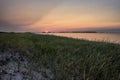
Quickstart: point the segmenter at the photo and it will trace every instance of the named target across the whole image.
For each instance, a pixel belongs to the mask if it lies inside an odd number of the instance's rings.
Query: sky
[[[57,32],[58,31],[75,31],[94,30],[120,30],[120,0],[0,0],[0,31],[15,32],[19,31],[20,32],[36,32],[53,31]]]

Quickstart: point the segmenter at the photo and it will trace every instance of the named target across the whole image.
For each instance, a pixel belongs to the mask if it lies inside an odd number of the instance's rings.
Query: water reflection
[[[95,41],[102,41],[114,43],[119,43],[120,45],[120,33],[48,33],[46,34],[52,35],[61,36],[68,37],[81,39],[85,39]]]

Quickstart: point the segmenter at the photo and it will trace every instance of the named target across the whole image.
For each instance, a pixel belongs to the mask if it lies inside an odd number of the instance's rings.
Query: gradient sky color
[[[45,30],[52,31],[61,31],[80,30],[86,30],[105,29],[120,29],[120,0],[0,0],[0,31],[29,31],[34,32],[47,31]]]

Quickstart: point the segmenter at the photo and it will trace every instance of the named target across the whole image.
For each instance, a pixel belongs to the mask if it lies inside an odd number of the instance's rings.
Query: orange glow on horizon
[[[50,31],[46,30],[43,32],[47,33]]]
[[[10,30],[14,29],[20,31],[29,31],[42,32],[46,32],[59,31],[64,30],[62,31],[73,30],[85,30],[100,29],[100,28],[104,29],[106,28],[108,29],[117,28],[115,27],[120,28],[120,17],[119,12],[120,14],[119,5],[119,1],[117,0],[93,0],[89,2],[89,0],[61,0],[60,3],[59,2],[59,0],[51,0],[53,1],[47,0],[34,0],[36,1],[30,0],[18,0],[20,1],[12,0],[13,1],[7,0],[9,1],[4,0],[6,5],[2,8],[4,12],[5,13],[1,16],[0,17],[0,26],[3,26],[4,28],[0,28],[1,29],[10,31],[8,30]],[[7,26],[8,29],[6,29]],[[57,4],[59,3],[59,5]],[[4,27],[5,25],[6,27]],[[64,2],[61,2],[62,1]]]
[[[38,21],[31,25],[30,26],[31,28],[35,28],[39,29],[43,28],[44,29],[50,29],[52,31],[54,29],[56,29],[56,31],[60,30],[61,28],[61,30],[68,29],[76,28],[83,29],[87,29],[88,27],[88,29],[92,28],[90,29],[95,28],[102,28],[106,27],[110,28],[114,26],[119,26],[120,24],[119,22],[109,22],[108,20],[108,23],[106,19],[106,21],[101,21],[105,19],[104,18],[98,17],[91,15],[93,16],[89,15],[82,15],[84,16],[73,15],[69,16],[71,15],[63,15],[65,16],[61,15],[61,16],[59,15],[58,17],[58,14],[55,15],[51,13],[52,14],[48,14],[50,15],[44,17],[42,20]]]

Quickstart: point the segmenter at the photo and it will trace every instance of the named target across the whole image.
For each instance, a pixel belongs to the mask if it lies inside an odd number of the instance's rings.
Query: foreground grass
[[[17,33],[0,33],[0,52],[6,52],[6,51],[14,54],[14,53],[18,52],[22,54],[21,55],[27,56],[29,59],[33,68],[49,68],[53,72],[55,76],[55,80],[119,80],[120,78],[120,45],[116,44],[115,44],[100,42],[87,41],[83,40],[73,39],[62,37],[53,36],[47,35],[39,35],[28,33],[21,33],[23,34]]]

